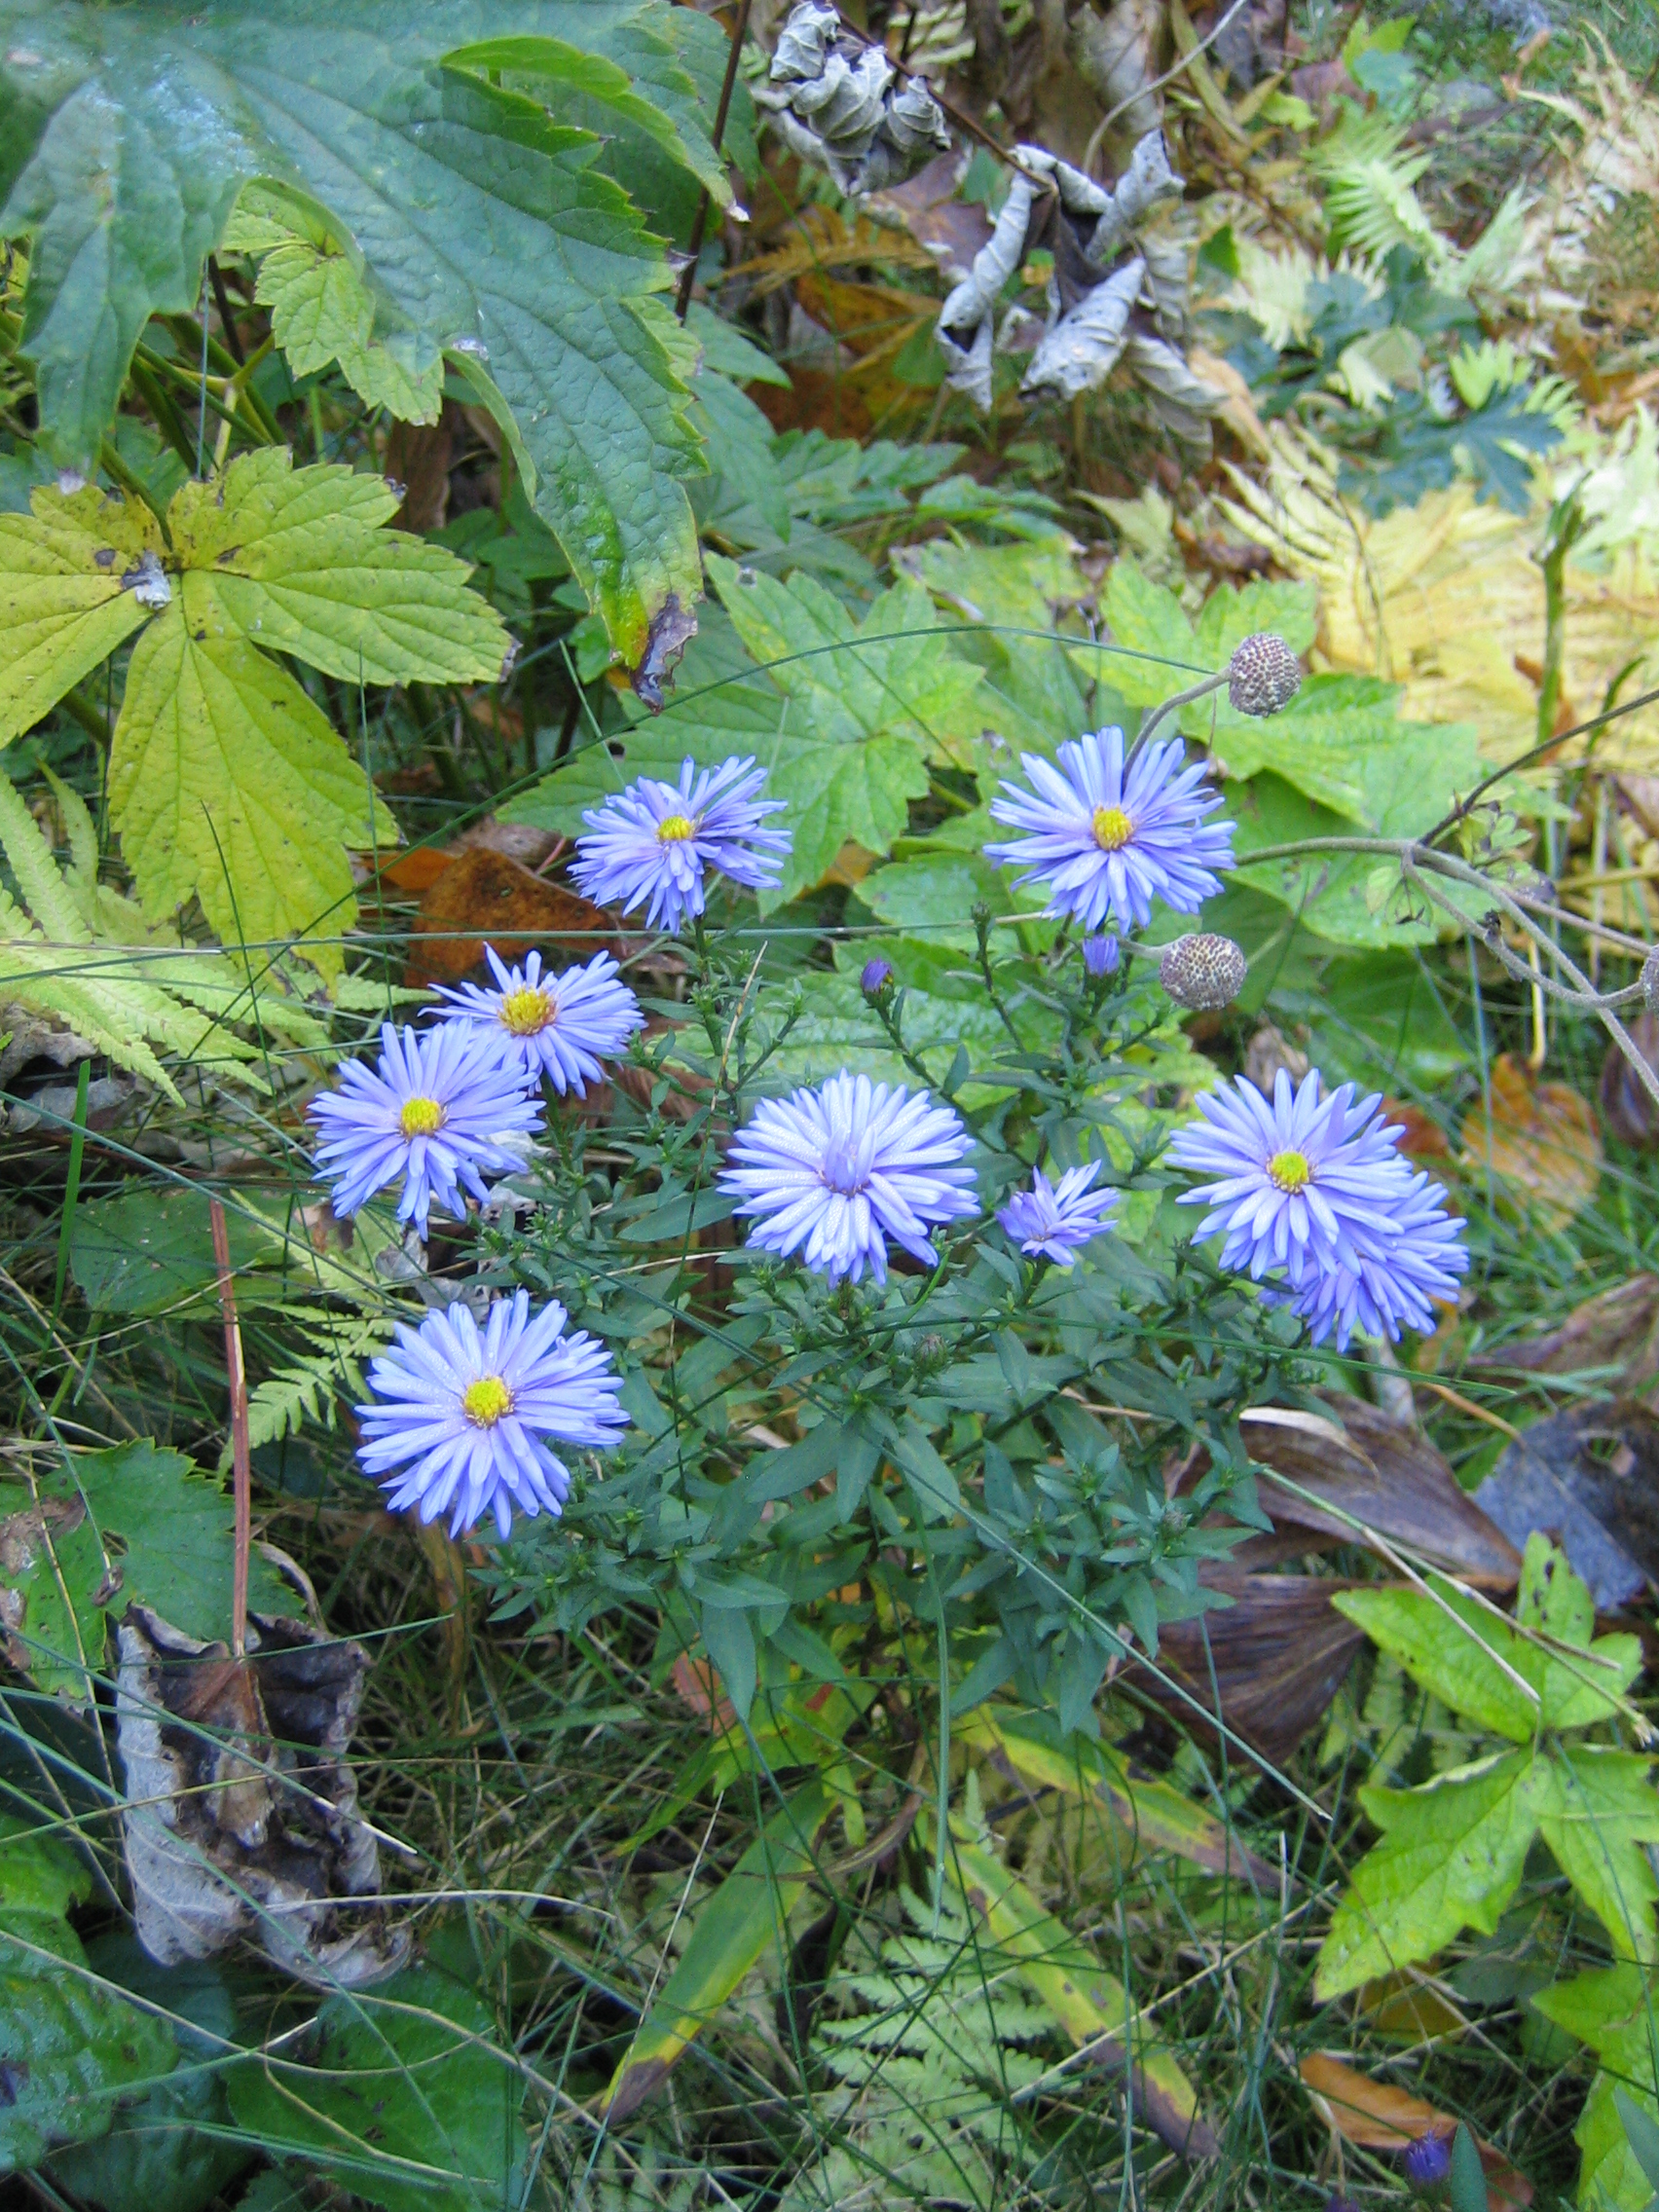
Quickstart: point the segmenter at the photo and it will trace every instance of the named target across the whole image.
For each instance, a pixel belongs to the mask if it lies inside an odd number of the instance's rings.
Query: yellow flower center
[[[521,1037],[536,1035],[552,1023],[557,1015],[557,1003],[545,990],[527,987],[503,996],[499,1011],[500,1021],[510,1034]]]
[[[442,1127],[446,1119],[444,1107],[436,1099],[415,1095],[406,1101],[399,1116],[399,1124],[402,1134],[408,1139],[432,1135]]]
[[[1119,850],[1131,840],[1134,826],[1123,808],[1101,806],[1094,809],[1091,820],[1091,829],[1094,839],[1102,850],[1110,852]]]
[[[498,1376],[485,1376],[471,1383],[463,1394],[462,1407],[467,1419],[479,1427],[490,1428],[512,1409],[512,1397],[503,1381]]]
[[[660,842],[682,842],[691,840],[696,833],[694,822],[684,814],[675,814],[664,819],[659,825],[657,833]]]
[[[1276,1154],[1268,1161],[1268,1172],[1272,1183],[1280,1192],[1295,1193],[1304,1189],[1312,1180],[1312,1168],[1305,1155],[1295,1150],[1286,1150]]]

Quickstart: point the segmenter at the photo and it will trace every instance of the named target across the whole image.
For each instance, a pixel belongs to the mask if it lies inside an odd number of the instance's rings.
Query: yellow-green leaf
[[[1128,1834],[1130,1850],[1135,1856],[1165,1849],[1213,1874],[1239,1874],[1277,1889],[1277,1871],[1246,1849],[1217,1819],[1170,1785],[1149,1776],[1131,1775],[1127,1761],[1109,1747],[1076,1739],[1062,1745],[1042,1714],[1018,1714],[999,1706],[978,1706],[954,1725],[965,1742],[984,1746],[996,1762],[1027,1784],[1077,1799],[1093,1798]]]
[[[1316,1995],[1325,2001],[1433,1953],[1466,1926],[1491,1935],[1518,1886],[1526,1855],[1542,1816],[1555,1810],[1559,1791],[1552,1762],[1516,1750],[1448,1773],[1419,1789],[1364,1788],[1360,1800],[1383,1838],[1356,1867],[1351,1890],[1340,1901],[1320,1955],[1315,1977]]]
[[[773,1818],[699,1910],[686,1946],[640,2026],[606,2093],[602,2112],[611,2123],[620,2121],[655,2091],[688,2046],[709,2023],[770,1946],[785,1947],[787,1914],[813,1872],[815,1842],[833,1802],[821,1782],[814,1781],[793,1795]]]
[[[455,555],[413,535],[385,529],[398,502],[384,479],[326,464],[294,470],[286,449],[267,448],[238,459],[217,484],[186,483],[173,499],[168,521],[180,566],[203,572],[221,625],[273,651],[284,651],[347,682],[493,682],[500,677],[511,644],[497,612],[467,586],[468,569]]]
[[[1132,2062],[1141,2113],[1169,2146],[1191,2157],[1212,2156],[1220,2147],[1199,2109],[1197,2092],[1171,2054],[1153,2039],[1124,1984],[1102,1968],[1090,1949],[1043,1907],[1018,1877],[954,1820],[945,1863],[968,1905],[1078,2048],[1087,2046],[1103,2060],[1115,2053]]]
[[[30,515],[0,514],[0,744],[30,728],[59,698],[120,645],[153,610],[137,593],[153,596],[163,541],[156,520],[141,504],[106,496],[91,485],[67,496],[49,486],[33,491]]]
[[[1553,1808],[1539,1817],[1542,1837],[1576,1893],[1604,1923],[1615,1956],[1652,1963],[1659,1958],[1653,1909],[1659,1887],[1645,1847],[1659,1842],[1659,1795],[1653,1788],[1651,1758],[1600,1746],[1574,1744],[1551,1762],[1556,1781]]]
[[[1592,2047],[1603,2061],[1573,2134],[1582,2156],[1578,2189],[1578,2203],[1604,2212],[1644,2212],[1654,2195],[1616,2107],[1616,2092],[1622,2089],[1645,2115],[1659,2120],[1659,2083],[1656,2079],[1652,2029],[1654,1993],[1639,1967],[1625,1963],[1534,1993],[1530,2002],[1539,2013]]]
[[[113,743],[109,786],[112,818],[152,919],[197,896],[210,924],[225,940],[261,944],[295,940],[325,974],[340,972],[339,938],[356,913],[347,847],[372,846],[396,834],[362,771],[294,678],[241,638],[225,634],[211,597],[215,580],[189,575],[176,601],[137,643]]]

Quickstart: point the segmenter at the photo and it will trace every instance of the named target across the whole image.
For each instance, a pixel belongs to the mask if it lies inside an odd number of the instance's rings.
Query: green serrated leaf
[[[159,525],[142,503],[110,497],[90,485],[67,497],[51,486],[33,491],[30,515],[0,514],[0,742],[7,742],[32,727],[63,694],[150,618],[152,608],[136,596],[134,586],[149,579],[138,567],[146,554],[156,564],[165,550]]]
[[[101,1671],[104,1658],[103,1619],[98,1603],[110,1570],[94,1528],[78,1500],[64,1496],[62,1486],[44,1481],[34,1491],[22,1484],[0,1484],[0,1589],[5,1591],[4,1646],[8,1661],[49,1694],[89,1706],[93,1696],[92,1677]]]
[[[1467,1925],[1491,1935],[1519,1884],[1527,1851],[1543,1812],[1555,1804],[1555,1777],[1548,1761],[1517,1750],[1449,1773],[1417,1790],[1362,1789],[1362,1804],[1383,1838],[1356,1867],[1351,1889],[1340,1901],[1318,1959],[1315,1991],[1323,2002],[1434,1953]]]
[[[272,310],[272,331],[294,375],[308,376],[334,362],[369,406],[383,406],[398,420],[426,424],[436,422],[442,405],[443,363],[434,359],[416,372],[404,358],[412,333],[399,333],[406,342],[401,348],[375,336],[375,302],[354,257],[323,212],[268,184],[257,181],[243,190],[220,251],[263,254],[254,296]]]
[[[1554,1808],[1539,1818],[1542,1837],[1576,1893],[1605,1927],[1614,1956],[1651,1963],[1659,1959],[1653,1908],[1659,1890],[1647,1847],[1659,1843],[1659,1793],[1654,1789],[1651,1758],[1596,1746],[1577,1745],[1563,1749],[1554,1762],[1558,1785]]]
[[[275,2156],[313,2166],[357,2196],[392,2212],[485,2212],[508,2200],[509,2179],[522,2143],[518,2120],[526,2083],[511,2053],[497,2048],[495,2021],[472,1991],[438,1970],[424,1966],[399,1973],[372,1990],[332,1996],[321,2007],[302,2056],[262,2054],[230,2071],[228,2090],[238,2122]]]
[[[0,2174],[36,2167],[54,2145],[95,2139],[109,2128],[117,2098],[167,2075],[176,2063],[178,2047],[165,2025],[93,1978],[78,1937],[60,1917],[45,1913],[0,1914],[0,2073],[9,2092],[0,2105]]]
[[[485,358],[536,461],[538,505],[632,665],[670,593],[689,607],[701,588],[694,528],[682,478],[701,465],[674,350],[644,311],[673,281],[663,252],[619,185],[600,171],[598,138],[551,120],[540,103],[440,64],[443,55],[473,40],[480,24],[470,0],[431,0],[413,18],[399,0],[363,0],[344,13],[314,0],[236,0],[176,19],[61,0],[12,0],[0,8],[0,81],[15,125],[0,155],[1,227],[33,239],[21,350],[36,363],[44,437],[59,461],[89,470],[147,316],[196,308],[204,255],[221,236],[242,184],[264,176],[311,194],[361,251],[364,276],[415,380],[459,344]],[[494,35],[550,38],[614,58],[639,90],[653,62],[641,41],[667,47],[650,97],[688,149],[704,109],[701,73],[686,66],[694,40],[666,7],[599,8],[566,0],[504,0],[490,24]]]

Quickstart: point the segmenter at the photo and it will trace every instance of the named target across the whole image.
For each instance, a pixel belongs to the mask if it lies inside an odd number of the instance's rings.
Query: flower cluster
[[[1327,1092],[1314,1070],[1295,1091],[1281,1068],[1271,1101],[1243,1077],[1198,1100],[1199,1119],[1178,1131],[1169,1151],[1173,1164],[1215,1178],[1183,1195],[1181,1202],[1210,1206],[1197,1234],[1224,1235],[1221,1264],[1263,1280],[1307,1322],[1315,1344],[1333,1336],[1344,1350],[1355,1329],[1397,1340],[1402,1326],[1432,1330],[1431,1301],[1453,1298],[1468,1261],[1459,1220],[1447,1214],[1439,1187],[1399,1153],[1400,1130],[1382,1120],[1378,1094],[1355,1102],[1351,1084]]]
[[[464,1221],[467,1198],[485,1199],[489,1179],[523,1168],[527,1140],[541,1124],[540,1086],[580,1098],[644,1022],[639,1005],[608,951],[559,974],[544,973],[539,952],[511,967],[486,945],[493,985],[442,989],[438,1020],[424,1029],[384,1027],[379,1060],[346,1065],[337,1088],[314,1097],[307,1111],[321,1132],[313,1162],[339,1215],[351,1216],[377,1192],[401,1185],[397,1216],[426,1237],[433,1202]],[[560,1512],[570,1476],[543,1437],[605,1450],[625,1423],[608,1350],[584,1333],[567,1337],[565,1309],[553,1301],[532,1316],[526,1292],[491,1304],[482,1332],[464,1303],[428,1315],[419,1329],[400,1324],[396,1347],[372,1366],[375,1402],[362,1408],[364,1468],[387,1485],[392,1507],[414,1507],[424,1522],[446,1513],[457,1536],[490,1512],[504,1537],[514,1513]],[[573,876],[596,897],[647,907],[650,921],[674,930],[703,909],[706,869],[756,888],[775,883],[791,838],[762,825],[781,803],[759,797],[763,778],[752,759],[732,759],[699,774],[687,759],[677,787],[643,779],[587,819],[594,834],[579,841]]]

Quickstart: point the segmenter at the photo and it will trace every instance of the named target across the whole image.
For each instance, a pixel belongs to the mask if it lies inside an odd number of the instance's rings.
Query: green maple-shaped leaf
[[[1562,1739],[1562,1733],[1614,1717],[1640,1666],[1640,1642],[1631,1636],[1593,1640],[1594,1611],[1588,1591],[1546,1538],[1534,1534],[1526,1550],[1514,1626],[1433,1576],[1433,1590],[1349,1591],[1331,1601],[1438,1699],[1517,1746],[1413,1790],[1367,1788],[1359,1795],[1382,1839],[1362,1860],[1336,1912],[1318,1962],[1315,1990],[1327,1999],[1432,1954],[1467,1925],[1491,1934],[1515,1892],[1533,1836],[1541,1836],[1581,1899],[1602,1921],[1617,1955],[1659,1959],[1652,1906],[1659,1890],[1644,1847],[1659,1842],[1659,1805],[1649,1756]]]
[[[498,614],[467,586],[467,569],[450,552],[384,527],[397,503],[383,480],[330,464],[294,470],[286,450],[270,448],[238,459],[217,482],[183,484],[168,509],[166,540],[143,507],[89,487],[67,497],[51,487],[35,491],[30,516],[0,517],[0,607],[18,618],[0,626],[0,740],[30,726],[90,666],[137,629],[108,770],[110,808],[147,917],[154,921],[194,898],[225,940],[279,945],[296,939],[325,974],[341,970],[337,940],[356,914],[348,851],[395,838],[396,828],[318,707],[273,652],[285,652],[346,682],[494,681],[509,646]]]
[[[603,171],[604,141],[579,122],[599,104],[634,131],[646,104],[667,119],[642,146],[707,170],[702,45],[676,30],[673,9],[625,0],[430,0],[414,12],[399,0],[229,0],[114,9],[72,0],[0,0],[0,230],[32,239],[21,350],[36,366],[43,440],[60,462],[89,471],[147,317],[196,310],[205,254],[221,240],[242,185],[266,177],[309,195],[350,242],[375,305],[374,328],[421,391],[446,351],[485,360],[535,462],[536,503],[631,664],[643,657],[654,619],[671,594],[689,607],[700,587],[693,522],[681,478],[701,468],[678,328],[654,296],[673,283],[665,255],[622,187]],[[567,90],[568,121],[550,83],[533,99],[445,61],[484,36],[554,41],[632,70],[628,118],[591,83]],[[636,49],[645,31],[667,52],[643,94]]]
[[[595,744],[505,811],[506,817],[580,833],[582,813],[642,773],[672,780],[685,756],[710,764],[736,755],[754,755],[768,773],[768,794],[786,800],[790,811],[778,819],[794,840],[781,887],[761,902],[771,907],[820,881],[848,841],[884,856],[906,828],[908,802],[928,791],[928,759],[942,756],[977,723],[979,671],[960,659],[922,588],[908,583],[880,596],[862,622],[811,578],[797,572],[786,583],[711,555],[708,570],[731,621],[709,618],[682,663],[670,707],[615,739]]]

